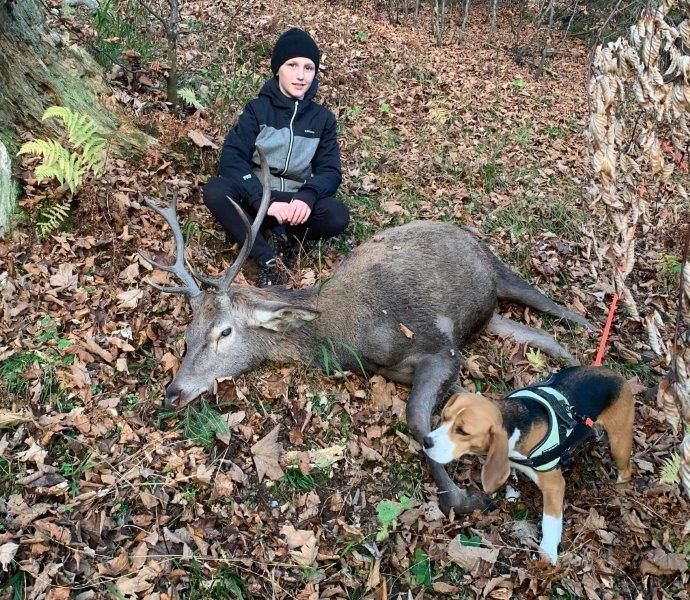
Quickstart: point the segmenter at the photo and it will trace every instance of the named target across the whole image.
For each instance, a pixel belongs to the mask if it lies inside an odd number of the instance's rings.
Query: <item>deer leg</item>
[[[527,326],[497,314],[494,314],[486,327],[487,331],[494,333],[502,337],[510,337],[519,343],[526,343],[544,352],[548,355],[554,358],[562,358],[572,365],[580,365],[579,361],[575,358],[553,338],[550,334],[543,330]]]
[[[460,355],[450,349],[441,353],[422,357],[417,363],[411,391],[407,402],[406,421],[415,439],[420,443],[431,430],[431,417],[435,407],[458,375],[460,364]],[[491,505],[490,500],[480,491],[459,488],[448,475],[443,465],[427,458],[427,463],[438,489],[440,507],[447,515],[452,508],[458,514],[470,513],[477,508],[484,509]]]

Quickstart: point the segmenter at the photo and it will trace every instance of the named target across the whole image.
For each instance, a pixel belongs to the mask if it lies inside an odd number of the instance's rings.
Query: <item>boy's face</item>
[[[279,69],[277,75],[280,88],[285,95],[291,98],[299,100],[302,99],[309,88],[315,76],[315,63],[310,59],[301,57],[297,57],[287,60]]]

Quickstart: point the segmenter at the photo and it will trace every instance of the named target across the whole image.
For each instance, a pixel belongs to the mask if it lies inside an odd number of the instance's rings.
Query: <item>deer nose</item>
[[[423,445],[424,449],[431,449],[434,445],[434,441],[432,437],[428,435],[423,438]]]
[[[181,394],[179,389],[175,388],[171,385],[166,390],[165,403],[166,407],[173,408],[179,408],[182,401]]]

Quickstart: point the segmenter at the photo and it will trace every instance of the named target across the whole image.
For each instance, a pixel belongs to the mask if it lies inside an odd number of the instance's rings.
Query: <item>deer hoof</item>
[[[485,511],[496,509],[494,502],[486,495],[476,490],[462,489],[456,487],[455,490],[439,491],[439,506],[444,514],[449,515],[452,509],[456,515],[469,514],[478,509]]]

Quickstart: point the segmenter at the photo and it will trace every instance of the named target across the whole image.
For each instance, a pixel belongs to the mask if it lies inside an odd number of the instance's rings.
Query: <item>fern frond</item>
[[[188,105],[193,107],[201,111],[206,109],[198,100],[194,91],[190,88],[185,87],[178,90],[179,95]]]
[[[62,184],[64,184],[64,171],[56,164],[50,164],[44,163],[36,167],[35,171],[35,175],[38,180],[49,179],[56,178]]]
[[[679,473],[681,464],[681,457],[676,451],[670,455],[672,456],[666,458],[663,464],[660,476],[660,483],[665,484],[678,484],[680,481]]]
[[[66,125],[72,117],[74,113],[68,107],[60,106],[52,106],[45,110],[42,117],[42,121],[52,118],[58,118],[62,120]]]
[[[53,163],[60,159],[64,160],[69,154],[68,150],[55,140],[31,140],[31,141],[24,143],[17,154],[19,155],[26,154],[41,156],[48,162]]]
[[[82,146],[92,140],[98,138],[97,127],[95,123],[86,115],[75,115],[75,119],[68,124],[68,134],[70,143],[77,148]]]
[[[97,175],[101,173],[105,166],[105,140],[100,138],[96,138],[87,142],[82,149],[82,153],[80,159],[80,165],[86,170],[90,170]]]
[[[68,107],[51,106],[44,113],[42,119],[57,118],[62,120],[67,130],[69,143],[75,150],[81,147],[81,152],[71,152],[64,147],[56,140],[33,140],[22,145],[18,154],[31,154],[41,156],[44,160],[36,169],[36,177],[40,179],[55,177],[62,185],[66,183],[74,195],[89,171],[99,174],[105,168],[105,154],[106,140],[98,134],[97,127],[90,117],[71,111]]]
[[[76,148],[80,147],[98,136],[98,129],[96,124],[89,116],[74,112],[67,107],[53,106],[45,110],[42,119],[44,121],[49,118],[58,118],[63,121],[68,133],[69,142]]]
[[[70,210],[70,204],[68,203],[56,204],[47,207],[40,212],[38,218],[36,227],[40,238],[43,239],[60,228],[68,217]]]

